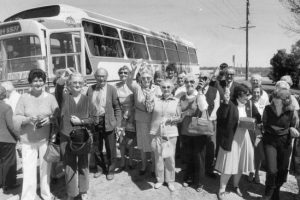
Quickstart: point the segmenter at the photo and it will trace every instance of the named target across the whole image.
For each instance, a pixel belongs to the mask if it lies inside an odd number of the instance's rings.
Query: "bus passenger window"
[[[53,68],[53,73],[57,72],[55,71],[59,69],[64,69],[66,68],[65,57],[53,57],[52,59],[52,63],[54,67]]]

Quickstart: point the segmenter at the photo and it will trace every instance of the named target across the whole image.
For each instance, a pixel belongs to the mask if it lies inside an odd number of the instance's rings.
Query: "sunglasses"
[[[119,75],[123,74],[127,75],[129,73],[125,71],[122,71],[118,73],[121,74]]]
[[[191,83],[189,84],[194,84],[196,82],[193,80],[188,80],[190,81],[186,80],[185,82],[186,84]]]
[[[171,89],[171,86],[161,86],[162,89]]]

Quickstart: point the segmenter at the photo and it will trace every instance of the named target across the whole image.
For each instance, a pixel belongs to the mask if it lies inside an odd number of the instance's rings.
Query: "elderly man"
[[[211,76],[209,73],[205,72],[201,72],[199,76],[199,83],[197,88],[199,92],[201,90],[205,96],[208,104],[208,108],[207,110],[209,115],[209,119],[214,122],[214,127],[216,127],[216,117],[217,119],[216,113],[220,105],[220,96],[219,92],[216,88],[209,85],[209,84],[211,80]],[[215,149],[216,151],[216,134],[214,134],[214,135],[208,138],[206,149],[205,164],[206,174],[211,177],[217,177],[214,173]]]
[[[2,83],[1,82],[1,86],[5,88],[6,90],[7,95],[5,99],[4,100],[5,103],[11,106],[11,107],[13,111],[14,112],[18,101],[21,95],[16,91],[12,83],[13,82],[7,81]]]
[[[250,81],[252,86],[252,89],[257,87],[261,87],[262,85],[262,78],[260,74],[252,74],[251,77]],[[265,106],[269,104],[269,97],[267,93],[263,90],[262,89],[262,94],[259,100],[259,104],[261,104]]]
[[[106,69],[102,68],[98,68],[95,72],[94,76],[97,82],[97,83],[93,85],[88,88],[87,95],[95,106],[97,110],[97,116],[95,116],[95,137],[94,139],[97,146],[95,149],[95,159],[97,167],[97,171],[94,175],[95,178],[99,177],[103,172],[107,172],[106,176],[107,180],[112,180],[114,177],[114,173],[116,162],[116,137],[115,132],[121,125],[121,111],[118,99],[116,87],[107,84],[108,73]],[[103,149],[103,143],[105,144],[107,160],[108,160],[108,165],[107,167],[104,160]]]
[[[238,83],[234,81],[235,71],[235,69],[231,67],[230,67],[225,70],[225,77],[226,85],[222,86],[224,92],[224,94],[226,90],[229,90],[230,92],[230,99],[233,99],[234,88],[238,85]],[[221,96],[221,101],[223,100],[223,96]]]

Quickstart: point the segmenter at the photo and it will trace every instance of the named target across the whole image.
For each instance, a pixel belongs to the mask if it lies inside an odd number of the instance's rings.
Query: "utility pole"
[[[249,65],[248,56],[248,38],[249,22],[249,0],[247,0],[246,7],[246,80],[248,80],[248,69]]]

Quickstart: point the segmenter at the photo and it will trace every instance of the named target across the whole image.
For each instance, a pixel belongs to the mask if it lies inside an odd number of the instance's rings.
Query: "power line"
[[[213,5],[213,1],[208,1],[212,3],[207,3],[207,4],[202,1],[202,5],[203,5],[209,10],[217,16],[219,16],[221,20],[222,19],[226,19],[230,21],[231,23],[234,19],[237,23],[240,23],[235,17],[233,18],[227,13],[223,10],[222,9],[218,9],[220,8],[214,4]],[[231,17],[231,19],[228,18]]]
[[[227,7],[230,12],[235,18],[240,20],[241,18],[240,14],[237,12],[236,11],[232,6],[229,6],[231,5],[227,3],[230,1],[223,0],[223,4]]]

